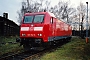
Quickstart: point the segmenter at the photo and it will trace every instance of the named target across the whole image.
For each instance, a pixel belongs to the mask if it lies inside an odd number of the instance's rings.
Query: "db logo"
[[[35,29],[32,27],[30,27],[30,31],[33,31]]]
[[[33,24],[30,26],[33,27]]]

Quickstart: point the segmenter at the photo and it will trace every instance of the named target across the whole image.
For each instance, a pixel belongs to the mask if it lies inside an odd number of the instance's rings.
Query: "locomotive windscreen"
[[[44,18],[44,15],[32,15],[34,16],[29,15],[31,16],[25,16],[24,19],[24,23],[36,23],[43,22]]]

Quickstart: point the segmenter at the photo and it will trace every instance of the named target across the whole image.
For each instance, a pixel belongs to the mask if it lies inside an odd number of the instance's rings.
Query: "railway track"
[[[17,53],[13,54],[13,53],[6,56],[4,56],[0,57],[0,60],[40,60],[40,58],[43,54],[47,52],[51,52],[55,50],[62,45],[66,43],[60,43],[59,46],[55,45],[57,46],[53,46],[47,49],[44,49],[40,51],[32,51],[34,50],[30,51],[26,51],[19,53]]]
[[[61,47],[62,45],[66,43],[67,42],[63,43],[62,43],[58,45],[53,46],[47,49],[41,51],[28,57],[22,60],[40,60],[41,55],[42,56],[47,52],[52,52],[56,50],[56,49]]]
[[[5,56],[1,56],[0,59],[1,60],[21,60],[25,59],[25,58],[37,53],[38,52],[32,51],[23,51],[25,52],[17,53],[12,53]]]

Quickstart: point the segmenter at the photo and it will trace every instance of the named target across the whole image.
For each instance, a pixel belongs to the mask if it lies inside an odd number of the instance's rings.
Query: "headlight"
[[[39,35],[42,36],[42,34]]]
[[[22,36],[26,36],[26,34],[22,34]]]
[[[42,36],[42,34],[38,34],[38,36]]]

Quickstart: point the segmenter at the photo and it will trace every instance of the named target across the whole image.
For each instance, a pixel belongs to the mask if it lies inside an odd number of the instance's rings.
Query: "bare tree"
[[[31,1],[27,0],[23,0],[22,2],[22,6],[21,10],[17,12],[18,14],[18,22],[21,23],[22,17],[26,12],[35,12],[44,11],[44,9],[48,10],[49,8],[50,2],[47,0],[41,0],[35,1],[29,0]]]
[[[18,21],[21,22],[22,17],[24,14],[25,13],[29,11],[32,12],[38,12],[46,10],[50,12],[53,12],[58,19],[65,19],[63,21],[70,23],[71,23],[73,18],[72,17],[74,13],[76,10],[73,8],[69,7],[69,6],[68,2],[60,2],[56,5],[54,7],[50,7],[50,1],[44,0],[33,1],[31,0],[32,1],[26,0],[22,2],[22,7],[20,11],[18,11],[18,16],[19,14]]]
[[[77,12],[77,17],[75,17],[79,19],[77,19],[78,21],[77,20],[78,23],[78,28],[80,32],[79,34],[82,38],[83,34],[83,31],[85,27],[85,21],[86,23],[85,18],[86,11],[86,7],[81,1],[79,6],[77,6],[77,10],[76,14]]]
[[[80,17],[81,26],[82,24],[83,26],[83,21],[86,21],[84,20],[85,18],[86,10],[86,6],[81,2],[80,1],[80,6],[77,7],[77,12]]]
[[[63,19],[65,22],[70,23],[71,23],[72,19],[71,21],[72,17],[72,16],[76,10],[74,8],[70,7],[69,6],[68,2],[59,2],[58,4],[53,7],[51,7],[50,11],[54,13],[58,19]]]
[[[17,11],[18,17],[18,22],[20,26],[22,18],[22,17],[27,10],[26,9],[26,4],[23,0],[22,5],[22,9],[21,7],[20,11]]]

